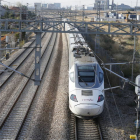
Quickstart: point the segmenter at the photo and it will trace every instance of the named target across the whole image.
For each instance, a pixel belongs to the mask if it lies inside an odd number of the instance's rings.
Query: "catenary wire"
[[[121,123],[123,129],[124,131],[124,125],[123,125],[120,113],[115,99],[111,86],[109,78],[106,70],[105,71],[108,81],[109,85],[111,89],[111,91],[115,104],[117,111],[118,112]],[[105,101],[109,115],[110,120],[112,125],[114,129],[115,130],[111,116],[109,112],[109,108],[106,100]],[[96,54],[94,53],[95,56],[98,57],[99,60],[103,63],[104,63],[102,59]],[[115,131],[115,133],[116,133],[116,132]],[[118,136],[117,135],[117,137],[118,137]]]

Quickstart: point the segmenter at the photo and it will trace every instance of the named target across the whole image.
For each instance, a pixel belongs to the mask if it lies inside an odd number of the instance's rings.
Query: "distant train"
[[[87,119],[93,117],[91,118],[96,117],[102,113],[104,106],[104,75],[103,71],[94,56],[93,52],[85,42],[85,41],[82,35],[74,33],[67,34],[67,35],[69,50],[69,107],[72,112],[73,113],[78,117]],[[71,27],[67,24],[67,29],[68,31]],[[76,28],[72,30],[79,30]]]

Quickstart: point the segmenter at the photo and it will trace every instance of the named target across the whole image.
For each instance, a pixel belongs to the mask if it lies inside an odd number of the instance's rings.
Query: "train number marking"
[[[82,99],[82,101],[94,101],[91,99]]]

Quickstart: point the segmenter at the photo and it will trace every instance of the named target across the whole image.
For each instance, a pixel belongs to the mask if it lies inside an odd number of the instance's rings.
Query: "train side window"
[[[71,72],[70,75],[70,79],[73,83],[74,81],[74,72]]]
[[[99,82],[101,83],[102,82],[104,77],[103,73],[100,72],[99,75]]]

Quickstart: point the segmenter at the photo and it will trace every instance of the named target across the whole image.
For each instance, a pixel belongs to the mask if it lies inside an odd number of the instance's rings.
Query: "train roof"
[[[74,62],[78,64],[86,64],[93,63],[97,63],[97,61],[95,57],[92,57],[87,55],[85,56],[86,55],[81,55],[81,58],[75,58],[75,61]]]

